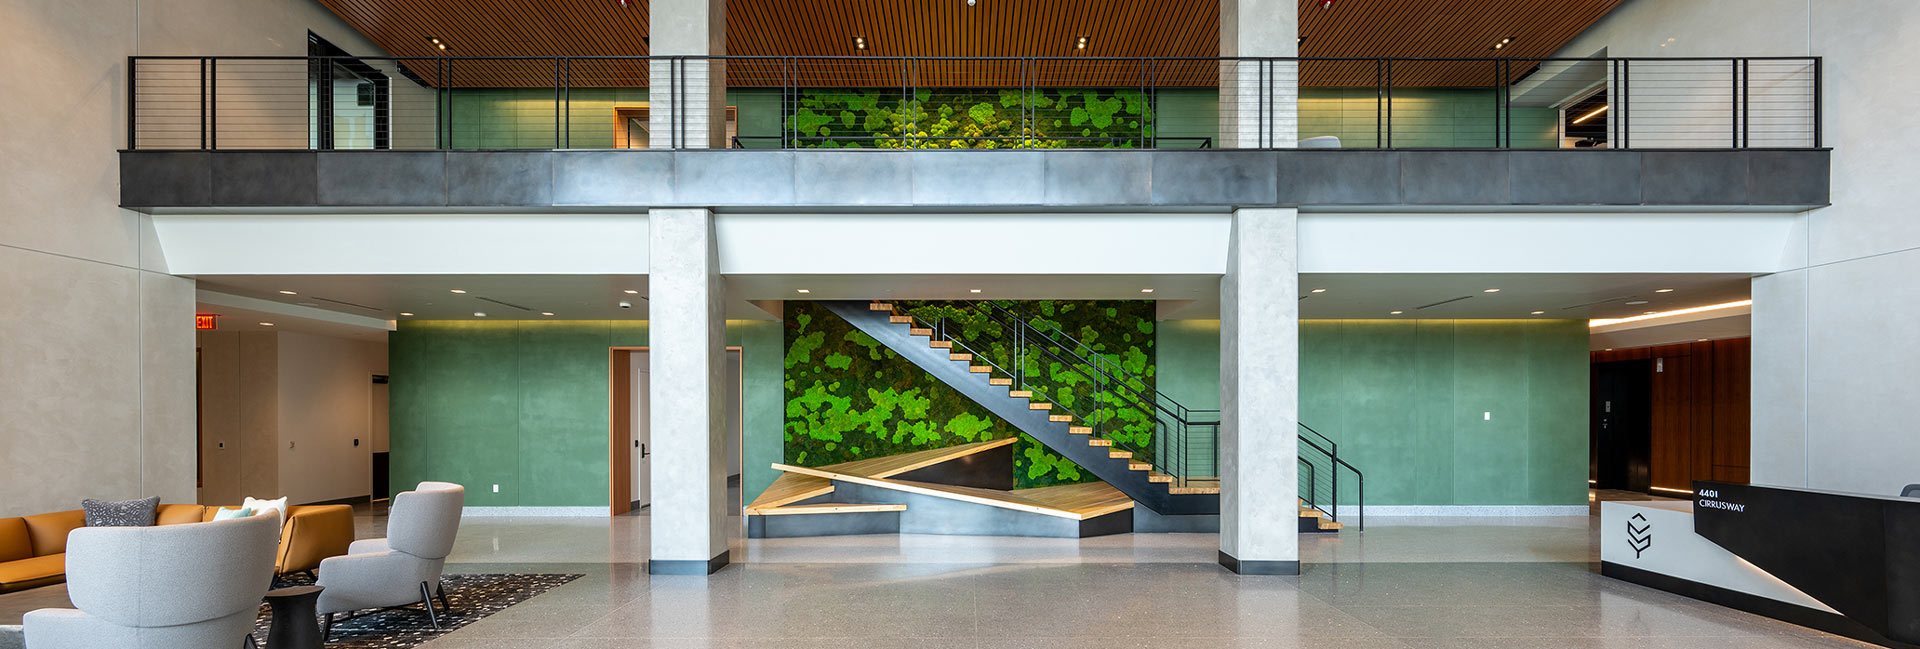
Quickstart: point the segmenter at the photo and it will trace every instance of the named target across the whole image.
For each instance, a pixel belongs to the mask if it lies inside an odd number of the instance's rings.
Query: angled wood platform
[[[1133,499],[1104,482],[1016,490],[985,486],[999,484],[1011,487],[1011,446],[1016,440],[1010,438],[817,467],[774,464],[784,474],[747,508],[750,536],[757,538],[898,532],[913,533],[1077,537],[1132,531]]]

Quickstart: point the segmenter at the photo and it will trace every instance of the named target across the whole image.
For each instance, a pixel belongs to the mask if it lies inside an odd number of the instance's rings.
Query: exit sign
[[[196,330],[217,330],[217,314],[196,314]]]

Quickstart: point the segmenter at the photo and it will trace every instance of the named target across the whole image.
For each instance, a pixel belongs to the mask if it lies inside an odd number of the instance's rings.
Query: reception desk
[[[1603,575],[1889,647],[1912,649],[1920,642],[1920,500],[1701,481],[1695,483],[1696,497],[1690,501],[1602,502],[1601,554]]]

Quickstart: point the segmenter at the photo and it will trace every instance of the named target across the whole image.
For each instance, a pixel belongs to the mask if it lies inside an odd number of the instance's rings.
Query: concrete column
[[[1809,269],[1800,269],[1753,278],[1752,282],[1750,398],[1751,402],[1750,479],[1757,484],[1797,487],[1810,487],[1808,471],[1809,349]]]
[[[1216,146],[1220,148],[1294,148],[1298,139],[1298,65],[1295,61],[1223,61],[1220,68],[1219,101],[1220,136]],[[1298,0],[1220,0],[1220,57],[1292,58],[1298,55]]]
[[[726,148],[725,109],[725,62],[716,60],[656,58],[650,62],[649,87],[650,148]],[[649,4],[650,55],[654,57],[688,56],[693,57],[725,55],[725,0],[652,0]]]
[[[1296,480],[1298,401],[1298,315],[1297,210],[1290,208],[1236,209],[1233,218],[1226,271],[1221,284],[1221,421],[1219,445],[1221,467],[1220,564],[1240,574],[1298,574],[1298,486]]]
[[[650,574],[711,574],[729,562],[726,493],[728,469],[724,378],[725,322],[712,211],[704,209],[655,209],[650,211],[649,323],[650,397],[649,422],[652,442]]]

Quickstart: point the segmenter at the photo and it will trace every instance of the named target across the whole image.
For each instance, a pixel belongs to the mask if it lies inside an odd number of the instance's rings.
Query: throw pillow
[[[246,497],[241,507],[251,510],[254,514],[263,515],[270,509],[275,511],[280,523],[284,525],[286,516],[287,498],[283,497],[273,500],[264,500]]]
[[[242,507],[240,508],[219,508],[211,520],[215,521],[228,520],[249,517],[254,513],[250,508]]]
[[[159,496],[149,498],[121,501],[98,501],[91,499],[83,499],[84,521],[86,527],[124,527],[131,526],[142,527],[155,525],[158,511]]]

